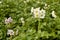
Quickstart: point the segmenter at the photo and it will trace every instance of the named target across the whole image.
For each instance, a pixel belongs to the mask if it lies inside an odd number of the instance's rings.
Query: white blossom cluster
[[[46,10],[42,9],[40,11],[40,7],[36,8],[32,7],[31,9],[31,13],[32,13],[34,18],[39,18],[44,19],[45,18]],[[56,18],[58,16],[55,15],[55,11],[52,11],[51,13],[52,17]]]

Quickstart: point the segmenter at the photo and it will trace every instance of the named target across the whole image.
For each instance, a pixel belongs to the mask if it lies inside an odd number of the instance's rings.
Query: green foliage
[[[11,36],[13,37],[10,39],[15,40],[56,40],[54,39],[59,40],[60,40],[60,0],[29,0],[30,1],[25,3],[23,2],[27,0],[1,0],[2,3],[0,3],[0,40],[9,40],[10,36],[7,36],[7,31],[8,29],[12,29],[12,30],[16,31],[17,28],[19,30],[18,35]],[[41,10],[43,8],[45,3],[48,3],[46,4],[50,5],[46,10],[45,8],[46,12],[46,15],[44,19],[38,19],[32,18],[31,9],[31,7],[37,8],[35,7],[41,7]],[[10,17],[13,19],[13,22],[9,24],[6,25],[4,22],[6,17],[7,18]],[[53,18],[49,15],[52,15],[50,14],[53,9],[56,13],[57,17],[58,18]],[[25,23],[23,26],[20,19],[22,17],[23,17],[25,22]],[[37,1],[41,2],[39,3],[37,3]]]

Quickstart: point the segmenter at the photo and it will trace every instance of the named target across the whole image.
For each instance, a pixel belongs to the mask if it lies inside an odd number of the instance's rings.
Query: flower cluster
[[[43,9],[40,10],[40,6],[39,8],[35,8],[35,10],[32,6],[31,11],[32,15],[33,13],[34,18],[39,18],[44,19],[45,17],[46,11]],[[56,18],[55,11],[52,11],[51,15],[52,13],[52,17]],[[45,7],[47,5],[46,3]]]
[[[39,8],[35,8],[35,10],[32,6],[31,11],[31,13],[33,13],[34,18],[39,18],[43,19],[45,17],[45,13],[46,13],[44,9],[41,9],[41,11],[39,6]]]
[[[13,20],[10,16],[7,20],[7,17],[5,20],[5,24],[8,24],[12,22]]]
[[[12,29],[8,29],[7,31],[7,35],[14,35],[14,34],[18,35],[18,28],[15,33]],[[5,20],[5,24],[8,24],[12,22],[13,20],[10,16],[7,20],[7,17]],[[22,20],[22,19],[21,18],[21,20]]]

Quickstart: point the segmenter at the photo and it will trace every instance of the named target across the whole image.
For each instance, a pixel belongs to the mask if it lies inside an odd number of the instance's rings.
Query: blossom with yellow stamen
[[[46,13],[44,9],[41,9],[40,11],[40,7],[34,9],[32,6],[31,11],[31,13],[33,13],[34,18],[41,18],[41,19],[45,18],[45,13]]]
[[[39,18],[40,8],[36,8],[36,10],[35,8],[33,13],[35,18]]]
[[[45,18],[45,13],[46,13],[44,9],[41,9],[40,12],[39,16],[41,19]]]
[[[40,6],[39,8],[35,8],[35,10],[32,6],[31,11],[31,13],[33,13],[34,18],[39,18]]]

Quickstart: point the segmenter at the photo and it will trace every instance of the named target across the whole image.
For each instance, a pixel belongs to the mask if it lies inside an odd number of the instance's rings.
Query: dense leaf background
[[[12,40],[60,40],[60,0],[28,0],[30,1],[25,3],[23,2],[27,0],[0,0],[2,3],[0,3],[0,40],[9,40],[10,36],[7,36],[7,29],[11,29],[15,31],[16,31],[17,28],[19,30],[18,35],[16,35],[12,36]],[[31,7],[38,8],[36,7],[41,7],[41,10],[44,6],[46,2],[49,6],[50,5],[46,10],[45,8],[46,12],[46,15],[44,19],[38,19],[32,18],[31,9]],[[6,25],[4,22],[5,18],[9,18],[7,17],[12,17],[13,21],[10,25]],[[57,18],[52,18],[51,15],[52,10],[54,10],[56,12]],[[24,19],[25,23],[23,26],[20,19],[22,16]],[[36,2],[41,2],[39,3]]]

